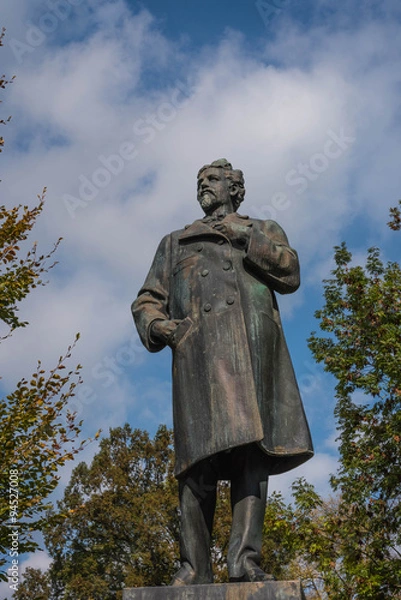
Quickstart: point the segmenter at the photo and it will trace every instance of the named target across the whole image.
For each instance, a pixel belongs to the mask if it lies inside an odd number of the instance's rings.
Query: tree
[[[313,532],[319,529],[319,524],[324,517],[325,509],[325,504],[316,493],[311,485],[307,484],[304,479],[298,479],[292,486],[294,502],[294,507],[291,503],[287,504],[280,493],[273,493],[268,500],[264,524],[263,560],[262,566],[265,571],[274,575],[277,580],[285,580],[298,579],[302,580],[304,590],[308,599],[323,598],[318,591],[322,588],[320,573],[315,563],[313,556],[308,556],[308,550],[311,540],[316,543]]]
[[[330,334],[322,338],[313,333],[308,343],[316,360],[324,363],[325,369],[337,379],[335,414],[338,420],[340,461],[338,473],[332,477],[331,485],[341,496],[332,529],[337,545],[335,549],[337,580],[332,583],[330,599],[347,599],[352,598],[375,599],[401,597],[401,369],[401,268],[397,262],[383,263],[378,248],[369,248],[365,266],[351,266],[352,256],[345,243],[335,248],[336,267],[332,272],[332,278],[325,281],[324,294],[325,306],[316,312],[322,331]],[[401,228],[400,211],[397,206],[391,212],[390,227],[396,231]],[[325,578],[329,576],[328,569],[323,569]]]
[[[25,378],[18,382],[16,390],[0,401],[0,487],[5,491],[0,498],[0,548],[3,556],[0,560],[0,565],[8,564],[11,556],[15,557],[24,552],[34,551],[39,545],[31,539],[33,531],[41,531],[49,525],[46,513],[49,506],[46,500],[58,483],[57,471],[81,449],[84,443],[74,444],[80,430],[81,422],[77,422],[76,413],[70,413],[67,408],[68,402],[80,380],[76,378],[79,372],[73,369],[64,374],[65,362],[71,355],[70,347],[65,356],[60,358],[56,367],[46,374],[39,364],[29,383]],[[15,543],[10,544],[10,533],[18,532]],[[8,578],[4,572],[1,579]]]
[[[18,206],[7,209],[4,205],[0,205],[0,261],[1,265],[0,280],[0,320],[10,328],[8,333],[0,339],[3,340],[19,327],[25,327],[28,323],[18,318],[18,304],[34,289],[39,285],[46,285],[40,278],[42,274],[47,273],[56,263],[46,264],[56,250],[61,240],[59,239],[50,252],[45,255],[37,256],[37,245],[35,243],[23,258],[21,254],[21,243],[25,242],[43,209],[46,189],[44,188],[42,195],[38,196],[39,203],[31,209],[27,206]]]
[[[178,567],[178,489],[173,473],[172,433],[161,425],[152,441],[144,430],[134,430],[127,424],[110,430],[110,437],[101,440],[99,452],[94,456],[91,464],[81,463],[74,469],[70,482],[65,491],[63,500],[58,502],[58,511],[53,516],[56,524],[45,533],[45,542],[53,561],[50,571],[54,596],[64,600],[81,600],[91,597],[98,599],[121,598],[123,585],[132,587],[166,585]]]
[[[76,443],[81,427],[76,415],[68,411],[68,403],[80,381],[80,366],[66,371],[65,362],[71,357],[72,345],[64,355],[60,357],[54,368],[47,373],[40,363],[30,378],[24,378],[16,384],[16,389],[5,398],[0,400],[0,484],[3,491],[0,497],[0,566],[0,579],[6,580],[10,572],[3,568],[8,564],[18,564],[18,554],[34,550],[39,545],[31,538],[34,531],[42,531],[48,524],[45,513],[48,507],[47,498],[57,485],[58,480],[57,471],[80,450],[85,442]],[[8,329],[0,339],[3,343],[17,328],[25,327],[27,323],[18,317],[19,304],[36,286],[46,284],[40,277],[55,265],[48,264],[60,241],[46,254],[38,255],[35,244],[24,254],[21,244],[27,244],[29,235],[44,207],[44,192],[39,198],[39,203],[32,208],[20,206],[9,208],[0,205],[0,320]],[[8,82],[3,75],[0,79],[0,88],[4,89]],[[4,29],[0,35],[0,46],[3,45]],[[0,123],[4,124],[10,119],[2,119]],[[1,137],[0,146],[5,143]]]
[[[28,567],[24,573],[24,580],[19,586],[17,591],[13,595],[14,600],[50,600],[51,589],[48,574],[43,572],[39,569]]]

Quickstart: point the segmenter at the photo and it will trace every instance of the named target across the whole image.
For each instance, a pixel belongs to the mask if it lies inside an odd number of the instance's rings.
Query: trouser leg
[[[263,528],[266,503],[268,480],[268,464],[264,453],[255,445],[251,445],[236,450],[236,456],[233,454],[233,475],[231,479],[231,499],[233,515],[232,527],[228,553],[228,567],[230,580],[234,581],[249,580],[258,580],[270,578],[260,568]]]
[[[180,508],[181,513],[180,522],[180,542],[181,568],[173,580],[172,585],[189,584],[204,584],[213,582],[213,576],[210,555],[210,547],[212,530],[216,501],[217,478],[213,472],[208,461],[203,461],[190,470],[188,475],[179,482]]]

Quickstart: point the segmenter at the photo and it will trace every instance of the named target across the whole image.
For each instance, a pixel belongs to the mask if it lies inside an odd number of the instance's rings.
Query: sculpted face
[[[197,199],[205,213],[209,214],[219,207],[231,204],[231,198],[229,192],[228,182],[221,168],[210,167],[201,172],[198,178],[197,190]]]

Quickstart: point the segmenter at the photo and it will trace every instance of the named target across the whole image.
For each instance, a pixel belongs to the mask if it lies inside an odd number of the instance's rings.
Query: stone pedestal
[[[299,581],[280,581],[278,582],[248,583],[239,583],[185,586],[179,587],[160,587],[138,588],[128,588],[123,591],[123,600],[306,600]]]

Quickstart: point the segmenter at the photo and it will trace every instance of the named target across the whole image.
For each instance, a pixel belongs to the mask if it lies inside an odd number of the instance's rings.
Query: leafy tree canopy
[[[340,461],[338,473],[332,477],[332,488],[342,495],[338,510],[338,528],[333,532],[339,543],[336,560],[341,572],[339,586],[332,598],[350,598],[379,599],[401,596],[401,369],[401,268],[397,262],[383,263],[379,248],[369,248],[365,266],[352,265],[352,256],[344,242],[334,250],[336,266],[332,273],[332,278],[324,282],[325,307],[315,313],[325,337],[313,333],[309,340],[309,345],[316,360],[324,364],[325,370],[333,374],[337,381],[335,414],[338,420]],[[389,225],[395,231],[401,230],[400,205],[392,209]]]
[[[54,562],[51,569],[53,591],[57,598],[76,600],[90,598],[120,598],[123,585],[133,587],[167,585],[177,567],[178,511],[177,502],[178,494],[176,481],[173,475],[172,433],[163,426],[159,428],[153,441],[145,431],[133,430],[127,425],[110,430],[110,436],[100,441],[100,449],[89,466],[81,462],[74,470],[62,501],[58,502],[58,512],[52,514],[56,525],[49,529],[45,535],[46,546]]]

